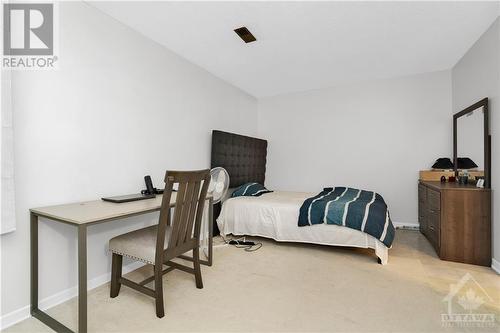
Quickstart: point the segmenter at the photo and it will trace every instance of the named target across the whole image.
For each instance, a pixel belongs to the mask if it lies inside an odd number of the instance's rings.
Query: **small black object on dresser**
[[[450,170],[454,168],[454,165],[450,158],[438,158],[434,164],[432,166],[433,169],[435,169]]]

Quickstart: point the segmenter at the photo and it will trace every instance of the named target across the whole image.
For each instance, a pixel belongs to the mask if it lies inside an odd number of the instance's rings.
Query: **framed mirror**
[[[484,188],[490,188],[491,184],[491,137],[489,131],[488,97],[453,115],[453,156],[455,176],[458,177],[459,169],[477,169],[478,173],[484,170]]]

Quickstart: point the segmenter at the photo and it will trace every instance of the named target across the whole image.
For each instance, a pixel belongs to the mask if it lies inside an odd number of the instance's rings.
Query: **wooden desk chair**
[[[118,296],[121,284],[125,285],[152,297],[156,299],[156,315],[160,318],[164,316],[163,292],[162,287],[162,276],[175,268],[195,275],[196,287],[200,289],[203,288],[199,257],[200,228],[210,177],[209,169],[199,171],[167,171],[165,177],[166,186],[163,196],[158,225],[137,230],[118,236],[110,240],[109,248],[112,253],[112,271],[110,297]],[[137,283],[122,277],[122,262],[123,256],[154,265],[154,275],[141,282]],[[191,250],[193,251],[193,268],[170,261]],[[170,217],[170,202],[174,183],[179,183],[172,223]],[[144,286],[154,280],[154,289]],[[162,265],[170,266],[164,271]]]

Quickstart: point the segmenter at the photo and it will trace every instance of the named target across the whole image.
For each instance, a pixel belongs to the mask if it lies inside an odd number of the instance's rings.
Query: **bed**
[[[244,235],[271,238],[277,241],[309,243],[336,246],[345,246],[374,249],[377,256],[382,264],[386,264],[388,260],[388,248],[380,241],[374,237],[360,231],[341,226],[331,225],[315,225],[308,227],[298,227],[297,222],[300,208],[304,200],[314,195],[313,193],[275,191],[258,197],[242,197],[230,198],[223,203],[222,210],[217,220],[217,224],[222,235]]]
[[[275,191],[256,197],[243,196],[224,200],[220,212],[216,209],[216,218],[218,229],[222,235],[239,235],[258,236],[272,239],[279,241],[309,243],[334,246],[343,246],[373,249],[381,264],[388,264],[388,247],[378,239],[361,231],[342,226],[321,224],[304,227],[298,227],[299,210],[306,199],[313,197],[316,193]],[[260,139],[219,131],[212,131],[212,167],[224,167],[230,175],[230,188],[234,188],[249,182],[257,182],[264,185],[265,177],[265,168],[267,156],[267,141]]]

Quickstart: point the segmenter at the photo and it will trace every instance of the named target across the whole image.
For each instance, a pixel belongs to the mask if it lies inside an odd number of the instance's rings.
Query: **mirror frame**
[[[491,188],[491,176],[490,172],[491,168],[491,136],[489,130],[489,117],[488,98],[484,98],[478,102],[457,113],[453,115],[453,156],[455,176],[458,177],[457,158],[457,122],[458,118],[465,116],[470,113],[482,107],[483,108],[484,122],[484,171],[485,181],[484,188]]]

